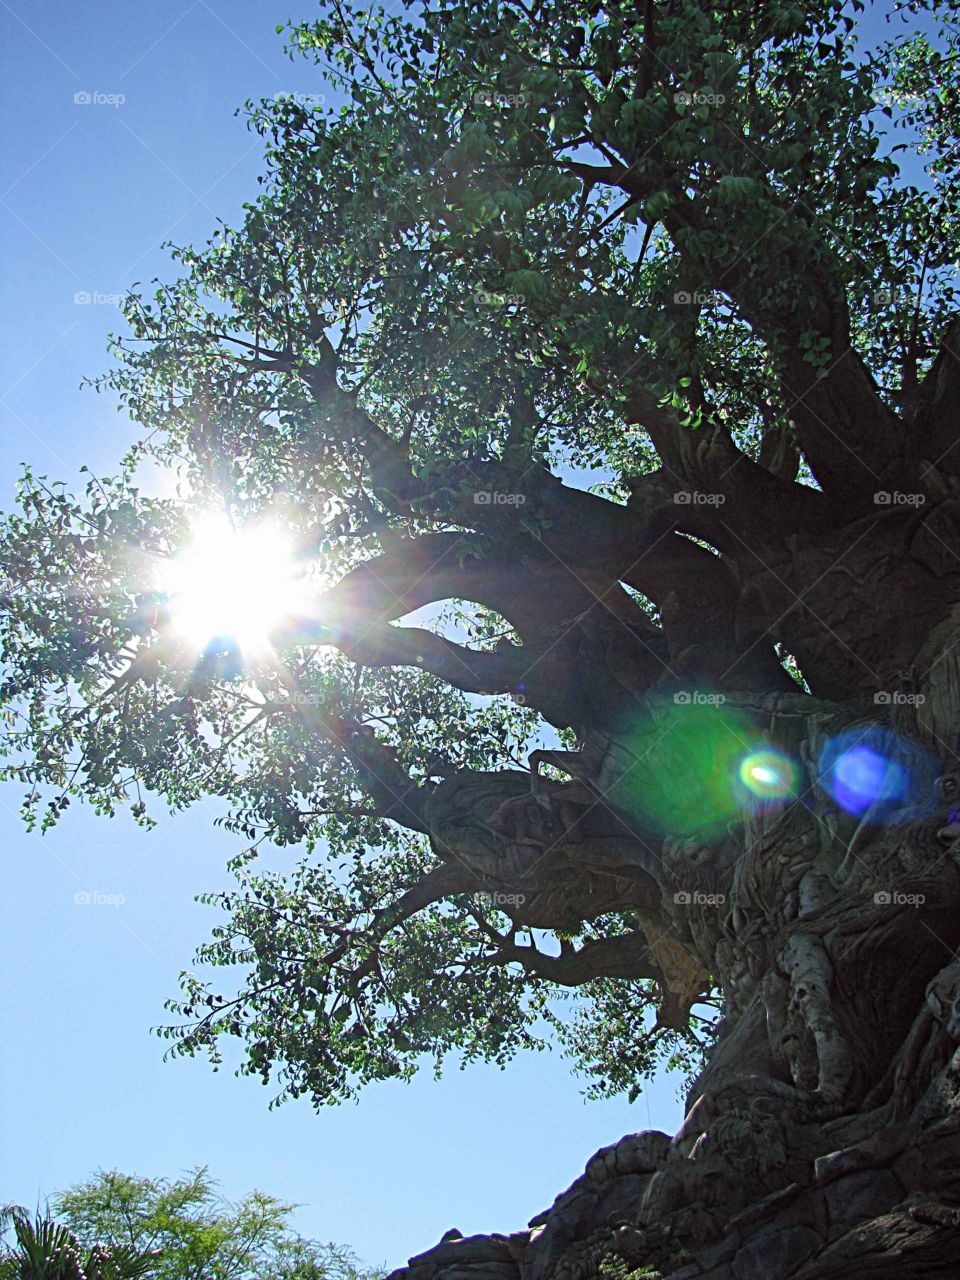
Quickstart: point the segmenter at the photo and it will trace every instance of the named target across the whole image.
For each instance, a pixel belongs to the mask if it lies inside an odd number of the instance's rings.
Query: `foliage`
[[[670,634],[686,589],[701,602],[696,571],[745,542],[760,546],[785,507],[774,473],[798,504],[819,489],[855,506],[876,489],[876,470],[856,461],[884,451],[890,411],[913,404],[954,306],[958,240],[956,19],[949,4],[903,4],[902,15],[927,14],[923,34],[899,25],[877,50],[856,44],[860,1],[765,6],[692,0],[584,5],[435,0],[397,13],[338,2],[290,31],[290,47],[344,103],[324,109],[289,97],[248,106],[248,123],[266,145],[266,172],[239,228],[221,227],[206,245],[173,247],[180,278],[131,290],[113,370],[97,381],[144,431],[116,479],[91,477],[80,497],[28,471],[1,531],[6,776],[24,786],[26,823],[46,830],[78,796],[106,815],[125,805],[147,826],[156,810],[216,796],[246,849],[234,861],[237,889],[211,898],[226,914],[197,958],[234,985],[222,995],[204,973],[184,975],[173,1051],[219,1055],[224,1036],[246,1044],[242,1069],[320,1103],[345,1099],[365,1081],[409,1076],[425,1059],[505,1062],[520,1048],[540,1047],[550,1026],[603,1092],[630,1088],[664,1056],[695,1068],[703,1048],[694,1022],[671,1026],[645,1016],[666,986],[657,967],[589,966],[642,927],[626,908],[571,915],[569,901],[526,922],[492,900],[469,810],[444,828],[473,845],[453,859],[435,817],[459,779],[466,796],[501,783],[518,800],[530,747],[583,744],[618,696],[615,642],[629,639],[667,669],[680,651]],[[275,636],[276,661],[245,662],[223,642],[195,651],[175,635],[156,571],[183,546],[197,509],[225,510],[239,527],[269,515],[292,535],[317,596],[316,613]],[[730,499],[726,533],[652,501],[685,456],[726,449],[723,482],[774,495],[753,525]],[[615,636],[587,637],[584,596],[600,578],[610,618],[630,618]],[[817,682],[781,635],[769,635],[769,656],[807,690]],[[177,476],[178,497],[146,496],[136,468],[146,459]],[[277,874],[259,856],[270,845],[303,850],[295,870]],[[605,501],[560,485],[598,467]],[[829,428],[828,403],[843,403],[848,438]],[[555,1002],[566,989],[581,1006],[569,1020]],[[511,505],[477,502],[490,491],[524,497]],[[668,588],[656,567],[669,546]],[[427,607],[419,626],[394,625]]]
[[[0,1275],[6,1280],[133,1280],[154,1272],[157,1260],[151,1251],[118,1241],[108,1243],[98,1240],[85,1246],[62,1224],[45,1217],[38,1211],[32,1219],[22,1206],[10,1205],[1,1210],[0,1221],[4,1227],[9,1223],[13,1227],[14,1243],[0,1254]]]
[[[661,1280],[661,1272],[649,1265],[644,1265],[638,1268],[631,1268],[622,1258],[615,1254],[607,1254],[600,1263],[599,1271],[604,1280]]]
[[[189,1175],[175,1180],[138,1177],[106,1170],[54,1197],[53,1208],[62,1223],[82,1245],[152,1255],[152,1275],[162,1280],[374,1280],[381,1273],[363,1270],[348,1249],[332,1244],[320,1244],[300,1237],[288,1223],[293,1206],[256,1191],[235,1204],[224,1199],[204,1168]]]

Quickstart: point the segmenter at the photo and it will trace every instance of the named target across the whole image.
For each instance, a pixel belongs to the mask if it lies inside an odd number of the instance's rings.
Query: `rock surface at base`
[[[960,1108],[943,1091],[934,1123],[881,1125],[861,1141],[832,1150],[812,1151],[802,1168],[793,1163],[781,1186],[763,1194],[763,1182],[769,1185],[770,1151],[756,1153],[765,1177],[748,1164],[736,1168],[732,1153],[741,1154],[750,1137],[770,1139],[778,1129],[768,1113],[727,1112],[721,1138],[709,1130],[693,1145],[654,1131],[630,1135],[593,1156],[582,1175],[522,1232],[462,1237],[457,1231],[392,1274],[388,1280],[597,1280],[614,1265],[619,1276],[668,1280],[938,1280],[960,1278]],[[942,1073],[955,1080],[960,1055]],[[825,1136],[815,1125],[811,1140]],[[739,1143],[731,1141],[740,1125]]]

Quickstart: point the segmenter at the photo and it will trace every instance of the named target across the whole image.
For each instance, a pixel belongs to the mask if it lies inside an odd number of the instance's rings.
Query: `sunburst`
[[[278,524],[269,521],[238,528],[223,514],[210,513],[193,521],[190,539],[180,552],[161,566],[157,586],[166,595],[172,629],[189,644],[201,650],[218,639],[234,643],[245,657],[254,658],[269,653],[271,637],[288,622],[304,613],[308,597],[306,576],[295,555],[292,540]]]

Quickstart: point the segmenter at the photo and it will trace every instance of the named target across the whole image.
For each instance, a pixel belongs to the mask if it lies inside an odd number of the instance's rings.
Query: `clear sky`
[[[370,1088],[357,1105],[314,1114],[304,1099],[268,1113],[270,1090],[201,1061],[166,1063],[149,1027],[165,1020],[162,1004],[219,913],[193,903],[193,894],[222,887],[236,840],[211,826],[217,809],[203,806],[144,833],[123,816],[108,822],[76,809],[49,836],[27,836],[19,824],[16,793],[0,790],[0,835],[4,864],[0,911],[3,1041],[0,1069],[0,1200],[30,1204],[102,1167],[161,1177],[204,1163],[232,1197],[257,1187],[303,1205],[295,1221],[304,1234],[350,1244],[365,1260],[396,1266],[455,1226],[465,1231],[517,1229],[577,1176],[594,1150],[635,1129],[677,1127],[676,1077],[660,1081],[632,1107],[621,1101],[587,1104],[558,1053],[520,1058],[506,1073],[483,1067]],[[81,463],[108,473],[135,430],[107,398],[78,390],[82,378],[106,369],[105,335],[121,323],[112,299],[134,282],[174,275],[160,242],[203,241],[218,217],[236,223],[243,200],[255,198],[261,144],[232,113],[246,98],[323,91],[309,65],[287,60],[276,24],[313,15],[312,0],[161,0],[157,3],[0,0],[3,167],[0,218],[4,311],[0,358],[0,503],[9,508],[20,464],[76,484]]]
[[[306,1235],[348,1243],[367,1261],[398,1265],[455,1225],[464,1231],[517,1229],[579,1174],[592,1151],[635,1129],[677,1127],[676,1077],[660,1080],[637,1102],[586,1103],[558,1053],[520,1058],[506,1073],[483,1067],[370,1088],[356,1105],[314,1114],[304,1099],[268,1113],[269,1090],[200,1061],[167,1063],[149,1027],[165,1020],[162,1004],[219,913],[193,903],[193,894],[222,887],[236,840],[213,827],[212,804],[166,820],[151,834],[122,817],[107,822],[77,809],[44,838],[22,832],[14,790],[0,791],[0,843],[4,860],[0,913],[0,954],[4,1053],[0,1058],[0,1201],[34,1202],[102,1167],[161,1177],[204,1163],[232,1197],[257,1188],[302,1204],[296,1224]],[[255,197],[261,144],[232,113],[246,98],[323,91],[309,65],[288,61],[275,25],[313,15],[312,0],[123,0],[0,0],[0,60],[4,165],[0,183],[0,239],[5,303],[0,340],[0,504],[9,507],[20,464],[74,483],[81,463],[108,473],[134,430],[107,399],[79,389],[80,380],[106,368],[105,335],[121,323],[112,298],[135,282],[173,274],[160,242],[203,241],[219,217],[236,223],[242,201]],[[877,5],[869,23],[876,33],[891,1]]]

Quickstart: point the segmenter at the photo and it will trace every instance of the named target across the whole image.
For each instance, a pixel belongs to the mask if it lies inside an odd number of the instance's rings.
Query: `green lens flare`
[[[749,753],[742,760],[739,769],[739,779],[749,793],[761,800],[784,799],[796,793],[797,785],[797,768],[789,758],[772,749],[760,749]]]
[[[665,704],[632,725],[627,735],[627,751],[623,753],[624,767],[610,789],[610,798],[646,828],[679,836],[720,834],[744,807],[738,772],[741,760],[757,739],[757,729],[743,713],[726,710],[722,705]]]
[[[743,712],[725,707],[720,695],[701,695],[700,701],[666,701],[632,722],[622,740],[626,749],[617,756],[608,791],[609,799],[645,829],[682,838],[696,836],[711,838],[723,835],[729,825],[762,804],[786,800],[797,794],[799,770],[789,758],[763,741],[760,727]]]

